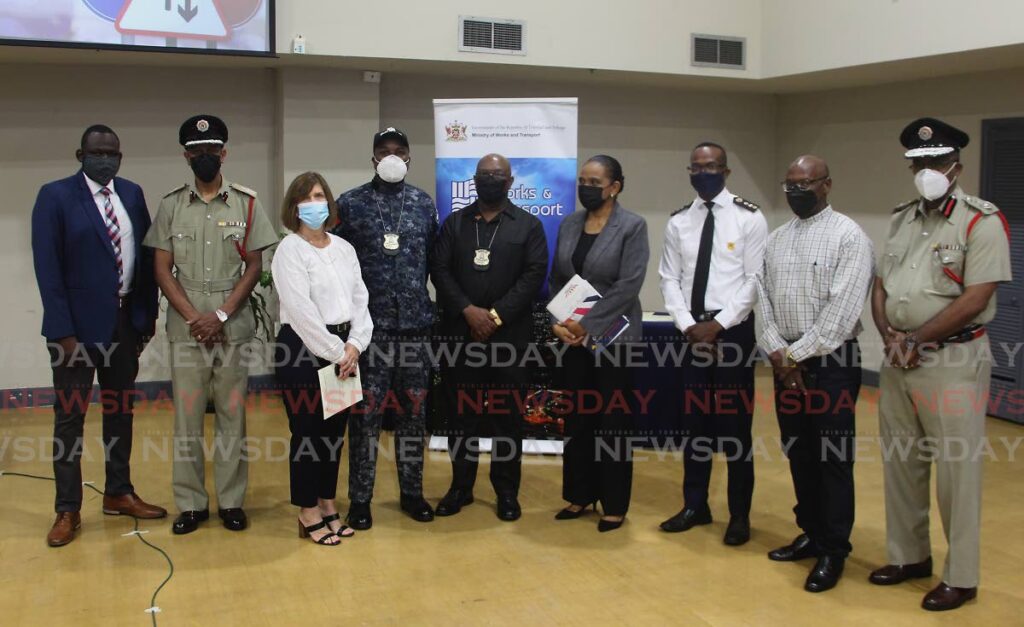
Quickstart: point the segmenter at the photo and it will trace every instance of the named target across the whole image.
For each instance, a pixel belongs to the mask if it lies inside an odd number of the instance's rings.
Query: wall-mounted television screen
[[[273,54],[273,32],[274,0],[1,0],[0,5],[0,43],[106,48],[158,49],[191,52],[224,52],[234,54]]]

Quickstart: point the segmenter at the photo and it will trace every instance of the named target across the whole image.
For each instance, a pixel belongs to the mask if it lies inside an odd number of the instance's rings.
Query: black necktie
[[[714,214],[712,210],[714,203],[706,200],[705,205],[708,210],[702,229],[690,304],[692,313],[695,317],[705,313],[705,296],[708,284],[714,235]]]

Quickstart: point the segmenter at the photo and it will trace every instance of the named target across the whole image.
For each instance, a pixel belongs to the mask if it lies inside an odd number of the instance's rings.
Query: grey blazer
[[[618,316],[626,315],[631,324],[618,341],[639,341],[642,337],[642,311],[639,295],[646,273],[650,253],[645,219],[616,203],[606,224],[586,256],[581,274],[603,297],[580,322],[589,333],[602,334]],[[551,274],[549,280],[550,293],[553,297],[575,273],[572,257],[583,230],[586,218],[586,211],[578,211],[564,218],[560,226]]]

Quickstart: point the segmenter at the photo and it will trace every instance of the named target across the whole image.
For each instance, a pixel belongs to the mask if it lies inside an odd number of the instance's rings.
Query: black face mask
[[[121,160],[121,156],[97,155],[84,155],[82,162],[82,168],[86,176],[102,186],[106,186],[116,175],[119,170]]]
[[[803,219],[812,215],[818,203],[818,198],[813,190],[795,190],[786,192],[787,201],[791,209],[799,218]]]
[[[722,173],[701,172],[696,174],[691,174],[690,179],[691,184],[701,198],[708,200],[712,199],[720,193],[725,186],[725,175]]]
[[[596,210],[603,206],[605,200],[603,197],[603,188],[598,186],[584,185],[578,185],[578,196],[581,204],[588,212]]]
[[[189,162],[191,168],[198,179],[206,183],[210,183],[214,181],[219,173],[221,168],[221,159],[220,155],[212,154],[201,154],[190,159]]]
[[[501,179],[474,177],[477,195],[480,200],[486,204],[491,205],[496,204],[506,197],[506,193],[505,189],[506,181]]]

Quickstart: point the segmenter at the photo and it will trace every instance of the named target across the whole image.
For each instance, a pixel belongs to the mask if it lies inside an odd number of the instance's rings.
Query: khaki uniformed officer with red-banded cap
[[[242,506],[247,483],[247,462],[242,458],[241,446],[245,433],[245,403],[249,367],[243,363],[241,346],[253,338],[256,323],[247,301],[261,273],[262,250],[277,242],[274,230],[253,190],[225,180],[220,171],[226,154],[227,128],[223,121],[213,115],[199,115],[186,120],[179,130],[179,141],[185,148],[184,155],[195,175],[194,180],[171,191],[163,198],[144,244],[155,249],[156,280],[168,301],[166,330],[171,346],[171,367],[175,411],[173,479],[174,498],[181,513],[171,527],[175,534],[190,533],[209,517],[208,495],[205,486],[204,417],[209,389],[216,409],[214,468],[219,513],[225,527],[237,531],[248,526]]]
[[[885,342],[887,359],[881,371],[880,428],[885,449],[884,472],[889,564],[871,573],[871,583],[886,585],[932,576],[929,518],[930,471],[935,460],[938,504],[949,547],[940,583],[925,596],[922,605],[927,610],[951,610],[976,597],[979,578],[979,537],[983,458],[976,454],[983,438],[992,358],[984,326],[995,316],[995,292],[999,283],[1011,280],[1008,227],[995,205],[964,193],[957,183],[962,167],[958,153],[970,141],[966,133],[934,118],[920,118],[906,127],[901,136],[920,197],[895,208],[887,243],[873,291],[872,313]]]

